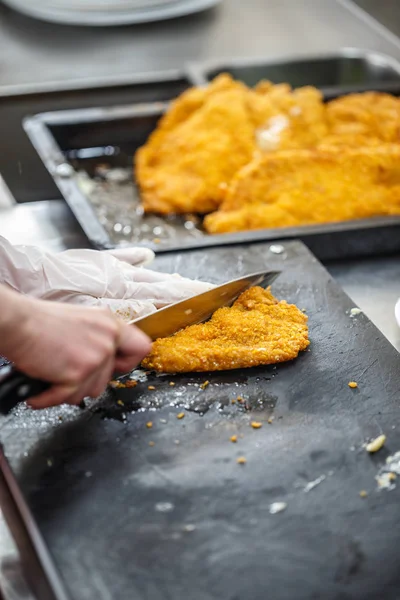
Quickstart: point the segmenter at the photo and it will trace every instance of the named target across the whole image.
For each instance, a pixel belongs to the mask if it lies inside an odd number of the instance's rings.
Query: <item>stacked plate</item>
[[[27,15],[47,21],[67,24],[103,26],[142,23],[168,19],[202,11],[215,5],[221,0],[40,0],[40,2],[32,2],[32,0],[3,0],[5,4]]]

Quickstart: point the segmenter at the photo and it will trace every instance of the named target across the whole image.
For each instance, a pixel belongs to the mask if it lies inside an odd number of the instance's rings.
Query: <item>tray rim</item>
[[[112,89],[114,88],[168,83],[173,82],[186,81],[190,87],[194,84],[186,68],[179,69],[171,69],[160,71],[151,71],[138,73],[134,74],[130,73],[105,77],[95,77],[61,80],[41,83],[13,84],[0,87],[0,100],[16,97],[17,98],[39,95],[44,93],[50,96],[59,94],[65,92],[80,92],[89,91],[97,89]]]
[[[263,65],[268,66],[279,65],[290,62],[294,64],[306,61],[323,62],[321,61],[337,58],[351,58],[372,59],[376,62],[385,62],[395,70],[400,77],[400,61],[392,56],[383,52],[356,47],[348,46],[340,48],[334,52],[328,52],[319,54],[315,54],[300,53],[295,56],[289,54],[280,56],[274,59],[260,56],[252,58],[250,57],[242,57],[210,59],[202,62],[194,61],[187,62],[187,71],[190,79],[197,85],[203,86],[209,83],[208,75],[209,71],[229,67],[244,67],[252,65],[257,66]],[[361,86],[329,86],[329,88],[318,88],[321,89],[359,89]]]
[[[0,444],[0,505],[6,521],[17,547],[21,561],[23,571],[31,590],[38,600],[70,600],[69,596],[54,562],[49,549],[41,533],[18,482],[14,472],[6,456],[3,444]]]
[[[300,239],[304,241],[305,236],[327,235],[343,232],[367,231],[373,229],[400,228],[400,216],[387,216],[297,227],[287,228],[248,230],[234,233],[216,234],[206,234],[201,238],[161,246],[152,242],[126,242],[114,243],[97,217],[95,211],[88,198],[80,190],[73,176],[75,172],[66,159],[50,130],[50,126],[94,122],[99,120],[111,122],[120,118],[162,115],[170,102],[154,102],[104,107],[98,107],[45,112],[24,118],[23,127],[43,163],[74,215],[92,245],[98,249],[110,249],[118,247],[148,246],[158,254],[180,250],[187,250],[260,241],[272,242],[281,239]],[[388,86],[394,90],[400,90],[400,80]],[[342,95],[337,89],[335,95]]]

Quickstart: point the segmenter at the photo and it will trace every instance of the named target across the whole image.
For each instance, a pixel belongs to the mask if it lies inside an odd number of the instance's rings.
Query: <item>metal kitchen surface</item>
[[[1,421],[0,436],[8,459],[61,578],[72,599],[91,600],[107,595],[115,600],[177,598],[209,600],[240,597],[265,600],[266,590],[273,590],[273,600],[350,597],[354,600],[397,599],[400,580],[397,557],[400,535],[397,524],[399,489],[378,489],[376,478],[384,467],[387,456],[400,450],[400,433],[393,425],[398,403],[399,354],[362,313],[354,315],[354,305],[305,247],[296,242],[283,244],[283,252],[275,254],[267,244],[257,244],[157,256],[155,267],[218,282],[262,268],[283,270],[273,287],[274,294],[304,308],[309,317],[311,348],[289,364],[228,372],[159,376],[136,372],[137,386],[114,390],[82,412],[71,407],[35,412],[22,409]],[[384,432],[387,436],[386,446],[374,456],[367,453],[362,444]],[[249,427],[252,418],[264,424],[258,431]],[[357,389],[349,389],[349,380],[358,382]],[[238,435],[237,444],[230,442],[231,435]],[[248,463],[236,464],[241,455]],[[245,402],[230,402],[240,396]]]
[[[215,9],[185,18],[146,25],[100,30],[77,27],[66,27],[37,22],[22,16],[0,4],[0,53],[2,60],[2,76],[0,94],[48,91],[103,85],[111,80],[129,80],[132,75],[170,70],[182,69],[187,61],[202,61],[212,59],[229,59],[242,56],[253,58],[265,56],[272,60],[285,56],[335,52],[342,47],[354,46],[388,54],[398,58],[400,54],[400,45],[384,32],[363,21],[340,2],[332,0],[247,0],[225,0]]]

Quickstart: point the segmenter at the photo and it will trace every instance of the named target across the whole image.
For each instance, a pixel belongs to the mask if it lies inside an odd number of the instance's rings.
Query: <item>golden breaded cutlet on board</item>
[[[292,360],[309,346],[307,320],[307,316],[295,306],[284,301],[278,301],[272,294],[269,288],[265,290],[259,287],[253,287],[242,294],[232,306],[217,310],[208,322],[190,326],[167,338],[159,339],[153,343],[152,351],[144,360],[142,364],[144,368],[164,373],[218,371],[259,366]]]

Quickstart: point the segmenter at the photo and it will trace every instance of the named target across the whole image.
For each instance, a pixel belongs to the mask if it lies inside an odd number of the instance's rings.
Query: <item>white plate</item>
[[[5,4],[27,15],[46,21],[71,25],[100,26],[110,26],[146,23],[174,18],[206,10],[218,4],[222,0],[161,0],[162,6],[159,0],[150,0],[152,6],[147,8],[138,8],[139,4],[143,5],[142,1],[134,1],[136,7],[129,6],[129,1],[125,2],[127,8],[122,8],[124,0],[111,3],[118,8],[117,12],[110,8],[104,9],[104,0],[99,0],[103,7],[99,7],[99,3],[89,2],[91,7],[83,8],[81,3],[80,9],[71,10],[70,3],[47,1],[47,8],[46,3],[29,0],[2,0]]]
[[[107,12],[113,13],[118,11],[137,10],[143,11],[157,7],[173,4],[180,0],[69,0],[41,0],[41,10],[54,11],[62,10],[64,12],[69,11],[71,12],[84,13],[88,11]],[[28,3],[29,0],[19,0],[19,6],[23,3]]]

